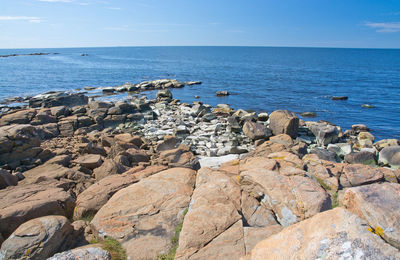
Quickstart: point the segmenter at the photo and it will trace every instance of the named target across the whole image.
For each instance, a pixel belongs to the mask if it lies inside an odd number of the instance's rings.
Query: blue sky
[[[0,0],[0,48],[82,47],[97,46],[186,46],[194,45],[253,46],[289,46],[334,47],[389,48],[400,48],[400,0],[243,0],[33,0]]]

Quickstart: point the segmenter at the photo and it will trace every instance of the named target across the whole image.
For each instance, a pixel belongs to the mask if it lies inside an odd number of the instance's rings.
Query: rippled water
[[[313,111],[319,115],[314,120],[322,119],[340,125],[347,130],[354,123],[364,123],[370,127],[377,138],[400,138],[400,50],[366,49],[294,48],[265,47],[113,47],[108,48],[35,49],[13,50],[0,50],[0,54],[44,52],[59,53],[45,56],[24,56],[0,58],[0,99],[5,97],[30,95],[52,90],[71,90],[88,86],[101,86],[120,85],[126,82],[135,83],[146,80],[164,78],[175,78],[182,81],[199,80],[204,83],[199,86],[187,86],[182,89],[173,90],[174,97],[186,102],[193,102],[195,95],[199,95],[201,101],[213,105],[220,103],[227,103],[234,107],[269,112],[278,109],[287,109],[297,112]],[[215,92],[219,90],[227,90],[233,94],[226,97],[216,97]],[[330,96],[349,96],[348,101],[331,101]],[[373,109],[361,108],[362,103],[374,105]],[[89,56],[80,56],[83,52]]]

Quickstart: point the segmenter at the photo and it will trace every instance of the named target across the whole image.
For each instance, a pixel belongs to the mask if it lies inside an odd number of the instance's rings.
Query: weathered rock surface
[[[213,243],[215,239],[231,226],[238,222],[241,218],[238,212],[240,208],[240,186],[229,177],[223,173],[202,168],[198,173],[196,184],[196,189],[194,190],[189,210],[185,217],[179,240],[179,246],[176,255],[176,259],[201,258],[207,255],[201,252],[208,251],[204,247]],[[243,233],[239,235],[235,234],[236,240],[241,240],[241,246],[244,252]],[[235,252],[234,247],[231,247],[232,253]],[[238,255],[231,254],[230,256],[238,257]]]
[[[168,252],[171,246],[171,238],[175,232],[175,228],[179,222],[183,217],[184,210],[188,207],[195,180],[195,171],[183,168],[173,168],[156,174],[144,179],[139,182],[121,190],[114,194],[110,200],[98,211],[91,223],[101,236],[111,236],[120,241],[131,259],[155,258],[160,254]]]
[[[327,210],[331,208],[331,202],[329,197],[323,188],[308,178],[296,175],[294,176],[285,176],[281,175],[277,172],[272,171],[261,168],[257,168],[246,171],[240,173],[240,182],[243,189],[248,192],[259,198],[266,207],[274,212],[280,224],[284,226],[288,226],[304,219],[311,217],[319,212]]]
[[[284,228],[280,225],[270,225],[272,226],[260,227],[243,227],[246,254],[250,254],[252,249],[261,241],[275,234],[280,232]]]
[[[92,170],[96,168],[100,167],[103,162],[101,157],[100,155],[93,154],[89,154],[78,157],[74,162],[88,169]]]
[[[272,134],[271,130],[267,128],[267,127],[261,124],[249,121],[245,122],[243,127],[243,131],[245,134],[247,136],[253,140],[264,139],[266,139],[273,135]]]
[[[379,154],[379,162],[386,165],[389,165],[396,168],[400,167],[400,146],[389,146],[382,149]]]
[[[68,218],[72,216],[72,212],[75,205],[75,200],[72,195],[61,188],[58,188],[56,183],[48,184],[43,183],[43,185],[35,184],[21,186],[9,187],[0,191],[0,232],[5,239],[20,225],[28,220],[48,215],[60,215],[68,217]],[[49,187],[48,185],[53,185]]]
[[[49,260],[75,260],[79,259],[86,260],[111,260],[111,256],[109,252],[103,249],[102,249],[100,245],[92,244],[94,245],[89,245],[76,248],[56,254],[48,259]]]
[[[347,189],[343,199],[343,205],[350,211],[367,221],[367,222],[383,239],[396,248],[400,249],[400,184],[388,183],[384,183],[380,184],[374,184],[353,188]]]
[[[94,168],[93,174],[96,179],[96,180],[100,180],[110,175],[116,174],[120,174],[128,170],[128,168],[121,164],[114,161],[110,159],[106,159],[101,166],[95,169]]]
[[[325,146],[331,143],[333,143],[337,142],[339,136],[339,132],[338,130],[335,126],[325,123],[307,122],[307,125],[316,138],[317,144],[323,146]]]
[[[382,171],[378,168],[374,168],[370,166],[359,164],[354,164],[350,165],[346,165],[343,169],[343,171],[340,177],[340,182],[343,187],[358,186],[368,184],[382,180],[384,176]]]
[[[1,246],[0,257],[4,257],[4,259],[44,259],[69,248],[74,242],[72,238],[73,229],[67,218],[63,216],[45,216],[28,221],[19,226]]]
[[[3,189],[9,186],[16,186],[18,182],[18,177],[17,177],[2,169],[0,169],[0,189]]]
[[[272,131],[274,135],[282,134],[286,134],[292,137],[292,138],[296,138],[298,134],[299,120],[297,116],[297,115],[292,112],[285,110],[278,110],[273,112],[272,112],[269,118],[270,119],[270,123],[269,127]]]
[[[341,259],[396,259],[400,258],[400,251],[386,243],[378,236],[367,230],[367,223],[357,216],[342,208],[335,208],[335,209],[320,213],[313,217],[291,226],[276,234],[258,243],[251,252],[250,259]]]
[[[32,184],[37,182],[41,179],[54,179],[58,180],[62,178],[66,178],[71,175],[75,173],[75,171],[71,169],[58,164],[46,164],[39,166],[32,169],[23,173],[25,177],[25,179],[21,182],[24,184]]]
[[[36,111],[34,110],[23,110],[21,111],[16,112],[9,114],[3,115],[0,119],[0,126],[2,126],[14,124],[29,124],[30,122],[36,114]]]

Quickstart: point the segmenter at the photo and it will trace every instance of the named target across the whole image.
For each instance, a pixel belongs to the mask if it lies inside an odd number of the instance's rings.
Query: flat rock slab
[[[25,176],[25,179],[20,182],[23,184],[31,184],[36,183],[39,179],[43,178],[50,179],[54,179],[58,180],[62,178],[66,178],[70,175],[72,175],[75,171],[69,168],[63,167],[62,165],[56,164],[44,164],[27,171],[22,174]]]
[[[91,170],[100,167],[103,162],[101,156],[97,154],[89,154],[78,157],[74,162],[82,166]]]
[[[39,218],[33,219],[19,226],[12,234],[2,245],[0,254],[7,259],[22,259],[26,258],[33,259],[44,259],[53,255],[58,252],[65,250],[74,243],[72,238],[73,228],[67,218],[63,216],[46,216]]]
[[[379,168],[375,168],[370,166],[359,164],[354,164],[352,165],[345,165],[343,169],[342,175],[340,177],[340,182],[343,187],[352,187],[357,186],[364,185],[380,181],[384,178],[383,172]]]
[[[4,238],[7,238],[18,226],[27,221],[35,218],[50,215],[60,215],[68,217],[68,218],[72,216],[72,212],[75,205],[75,200],[70,193],[65,191],[61,188],[58,188],[46,185],[31,184],[22,186],[9,187],[0,191],[0,232]]]
[[[384,242],[379,236],[368,231],[366,222],[362,219],[348,211],[342,208],[335,208],[335,209],[320,213],[311,218],[291,226],[276,234],[258,243],[251,252],[249,259],[265,259],[269,260],[284,259],[400,259],[400,251]]]
[[[230,227],[236,223],[242,218],[238,212],[240,209],[240,188],[238,184],[234,182],[232,178],[220,172],[202,168],[198,173],[196,184],[196,188],[193,194],[189,210],[185,217],[179,239],[179,245],[176,255],[176,259],[206,259],[210,252],[217,252],[216,248],[212,249],[210,248],[212,244],[218,244],[217,240],[223,240],[226,238],[218,238]],[[232,231],[236,241],[240,241],[243,254],[244,256],[244,246],[242,230],[239,235],[236,231]],[[240,255],[236,255],[238,248],[230,244],[231,253],[229,257],[240,257]],[[225,247],[225,253],[230,252]],[[228,257],[228,254],[223,257]]]
[[[269,237],[282,231],[283,227],[280,225],[270,225],[272,226],[260,227],[243,227],[246,253],[247,254],[251,253],[251,250],[261,241]]]
[[[396,248],[400,249],[400,184],[390,183],[384,183],[380,184],[374,184],[353,188],[347,189],[343,199],[343,205],[350,211],[366,220],[371,227],[386,241]]]
[[[196,172],[192,170],[184,168],[174,168],[157,173],[115,193],[111,198],[97,213],[91,223],[98,232],[100,236],[110,236],[120,241],[130,259],[154,259],[159,255],[168,252],[171,246],[171,239],[175,233],[175,228],[183,217],[183,212],[188,206],[192,194],[196,176]]]

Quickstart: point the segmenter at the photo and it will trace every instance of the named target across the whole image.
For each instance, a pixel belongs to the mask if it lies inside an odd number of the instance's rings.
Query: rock
[[[102,87],[102,92],[104,93],[111,94],[109,93],[114,93],[115,91],[116,90],[112,87],[104,87],[103,89]]]
[[[385,165],[390,165],[391,167],[398,168],[400,167],[400,146],[390,146],[383,148],[379,153],[379,163],[381,163]]]
[[[347,189],[343,199],[343,205],[350,211],[367,221],[368,225],[371,226],[375,233],[387,242],[398,249],[400,249],[400,184],[388,183],[384,183],[380,184],[374,184],[353,188]]]
[[[342,174],[340,177],[340,182],[343,187],[359,186],[362,185],[373,183],[373,182],[377,182],[383,179],[383,173],[378,169],[376,169],[370,166],[359,164],[350,164],[352,165],[348,165],[344,166]]]
[[[318,213],[331,208],[331,202],[326,192],[317,184],[308,178],[300,176],[283,176],[276,172],[260,168],[254,168],[240,173],[240,181],[242,189],[255,196],[269,209],[275,212],[277,219],[282,226],[288,226],[299,221],[310,217]]]
[[[5,170],[1,169],[0,170],[0,189],[3,189],[9,186],[16,186],[18,183],[18,177],[14,175],[13,175]]]
[[[294,257],[298,259],[340,259],[340,257],[352,259],[396,259],[400,257],[399,251],[395,248],[387,244],[378,236],[368,231],[366,227],[366,222],[357,216],[342,208],[337,208],[325,212],[289,227],[277,234],[273,235],[257,244],[251,252],[250,259],[291,259]]]
[[[272,226],[260,227],[243,227],[246,254],[250,254],[252,249],[256,246],[257,243],[269,237],[282,231],[283,227],[279,225],[270,225]]]
[[[106,111],[107,109],[112,107],[114,105],[110,102],[102,101],[96,101],[94,100],[88,103],[90,109],[95,110],[100,109],[104,109]]]
[[[214,157],[207,157],[199,156],[199,162],[201,167],[218,168],[224,163],[234,160],[238,159],[239,157],[238,155],[234,154],[229,154],[229,155]]]
[[[168,100],[168,101],[172,99],[172,94],[170,90],[166,89],[162,90],[159,90],[156,95],[156,99],[159,100]]]
[[[198,160],[193,154],[188,147],[184,145],[180,145],[177,149],[167,150],[160,153],[160,159],[163,160],[167,161],[169,166],[176,167],[183,167],[192,169],[197,170],[201,167]]]
[[[298,134],[299,120],[297,116],[292,112],[285,110],[279,110],[272,112],[269,118],[270,119],[270,123],[269,127],[274,135],[283,134],[287,134],[293,138],[296,138]]]
[[[52,257],[48,258],[48,260],[75,260],[79,259],[92,260],[111,260],[111,256],[109,252],[101,248],[101,245],[97,244],[90,244],[92,245],[88,245],[76,248],[56,254]]]
[[[189,86],[194,85],[199,85],[203,83],[200,81],[187,81],[189,82],[184,82],[184,84]]]
[[[65,106],[58,106],[54,107],[51,107],[50,110],[52,115],[56,117],[64,116],[68,116],[70,112],[70,110]]]
[[[105,159],[102,165],[94,170],[93,173],[93,175],[96,179],[98,181],[110,175],[116,174],[120,174],[128,170],[127,167],[126,167],[121,164],[117,163],[110,159]]]
[[[58,180],[62,178],[66,178],[69,176],[74,174],[75,172],[73,169],[67,168],[61,165],[48,163],[48,164],[41,165],[25,172],[23,173],[25,177],[25,179],[20,183],[27,184],[31,184],[36,183],[41,179],[54,179]]]
[[[265,207],[256,199],[247,192],[242,192],[241,201],[241,208],[244,220],[246,222],[246,226],[255,227],[262,227],[274,225],[278,224],[276,220],[275,221],[275,216],[273,212]]]
[[[8,238],[17,227],[28,220],[48,215],[62,215],[68,218],[72,216],[72,212],[75,205],[75,200],[70,193],[66,192],[61,188],[55,187],[54,183],[49,187],[45,184],[34,184],[21,186],[9,187],[0,191],[0,232],[4,238]]]
[[[68,249],[74,242],[72,239],[73,228],[67,218],[63,216],[47,216],[43,217],[37,218],[28,221],[19,226],[1,246],[1,256],[7,259],[44,259],[53,255],[58,252]]]
[[[266,122],[269,118],[269,117],[268,113],[264,112],[263,113],[259,113],[257,117],[258,122],[259,121]]]
[[[375,106],[370,104],[362,104],[361,107],[366,108],[375,108]]]
[[[74,218],[79,219],[82,217],[94,215],[109,199],[114,194],[118,191],[138,181],[138,179],[133,175],[111,175],[104,178],[92,185],[87,189],[78,195],[74,212]]]
[[[3,115],[0,119],[0,126],[3,126],[13,124],[29,124],[36,114],[36,111],[34,110],[24,110],[16,112],[9,114]]]
[[[384,140],[377,141],[377,142],[373,144],[375,148],[379,151],[380,151],[384,148],[390,146],[399,146],[400,144],[398,139],[382,139]]]
[[[341,101],[348,100],[348,97],[346,96],[333,96],[332,95],[331,100],[338,101],[338,100]]]
[[[88,155],[84,155],[77,158],[74,162],[88,169],[92,170],[101,166],[103,162],[101,157],[100,155],[92,154],[86,154]]]
[[[43,107],[47,108],[59,106],[65,106],[69,107],[85,105],[88,103],[88,97],[81,93],[77,93],[55,92],[47,92],[49,93],[42,94],[35,96],[29,100],[29,107],[34,108]]]
[[[330,150],[318,147],[314,148],[310,151],[311,154],[315,154],[319,157],[317,158],[328,161],[335,162],[339,161],[335,152],[330,151]]]
[[[372,165],[370,166],[376,165],[376,155],[373,153],[366,151],[362,151],[360,152],[356,152],[348,154],[345,156],[345,160],[347,163],[354,164],[359,164]]]
[[[205,169],[201,169],[198,173],[196,184],[196,188],[193,193],[189,210],[185,217],[179,239],[179,245],[176,255],[176,259],[203,258],[207,255],[200,252],[208,251],[205,246],[211,244],[227,229],[232,226],[239,225],[241,230],[242,223],[236,224],[242,217],[237,213],[241,206],[237,203],[240,201],[240,188],[238,184],[234,182],[231,178],[223,173]],[[242,246],[244,250],[244,244],[242,240]],[[230,249],[235,249],[231,245]]]
[[[305,118],[312,118],[317,117],[317,114],[314,112],[303,112],[299,114],[301,115],[299,116],[301,116]]]
[[[218,96],[227,96],[231,94],[229,92],[225,90],[226,91],[217,91],[216,94]]]
[[[323,123],[310,122],[306,122],[307,126],[314,135],[316,138],[317,144],[320,146],[325,146],[331,143],[334,143],[338,141],[339,133],[338,129],[334,126],[329,124]]]
[[[36,126],[36,129],[39,136],[41,140],[50,139],[59,136],[60,133],[58,128],[58,124],[56,123],[48,123],[50,124],[39,125],[41,126]]]
[[[252,122],[251,121],[247,121],[244,123],[243,130],[244,134],[253,140],[262,139],[266,139],[273,135],[272,134],[271,130],[269,129],[265,126],[261,124]]]
[[[123,247],[126,249],[128,257],[132,259],[154,259],[160,254],[168,252],[171,246],[171,238],[175,233],[175,229],[178,224],[183,218],[183,211],[188,207],[195,180],[195,173],[193,170],[181,168],[173,168],[153,175],[115,193],[112,197],[97,213],[91,223],[98,232],[100,236],[110,236],[120,241]]]
[[[164,136],[164,141],[156,146],[156,151],[159,152],[165,151],[168,150],[175,149],[177,145],[178,141],[176,137],[172,136]]]
[[[67,168],[70,163],[71,159],[71,155],[67,154],[68,155],[62,154],[64,155],[58,155],[52,158],[45,163],[48,164],[56,164],[61,165]]]
[[[352,147],[350,144],[344,143],[337,143],[335,144],[328,144],[327,149],[331,151],[336,153],[336,155],[342,158],[348,154],[350,154],[352,151]]]

